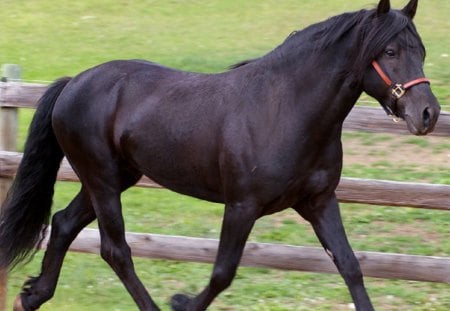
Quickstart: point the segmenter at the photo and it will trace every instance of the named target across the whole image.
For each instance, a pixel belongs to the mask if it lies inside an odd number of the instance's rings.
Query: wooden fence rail
[[[400,279],[420,281],[450,283],[450,257],[443,257],[421,256],[373,252],[355,252],[365,276],[392,279]],[[241,264],[241,265],[285,270],[306,271],[324,273],[339,273],[322,248],[263,243],[257,243],[247,242]],[[210,239],[140,233],[131,233],[127,232],[126,239],[132,250],[133,256],[158,259],[207,263],[213,263],[217,252],[218,240]],[[84,229],[72,244],[69,250],[77,252],[99,254],[100,246],[99,232],[95,229]]]

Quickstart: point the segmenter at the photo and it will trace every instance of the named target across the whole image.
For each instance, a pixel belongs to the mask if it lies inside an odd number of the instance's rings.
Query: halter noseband
[[[393,82],[389,77],[382,69],[376,60],[372,60],[372,65],[387,86],[391,88],[391,92],[394,98],[398,100],[399,99],[404,95],[408,89],[416,85],[423,83],[430,83],[430,80],[426,78],[425,77],[416,79],[408,82],[404,84],[398,83],[393,83]]]

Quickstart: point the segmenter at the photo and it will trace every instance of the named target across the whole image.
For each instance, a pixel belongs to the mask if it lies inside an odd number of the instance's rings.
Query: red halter
[[[398,83],[393,83],[389,76],[384,72],[380,66],[377,61],[373,60],[372,65],[382,79],[385,83],[388,86],[392,89],[391,91],[393,96],[397,99],[399,99],[405,94],[408,89],[416,85],[423,83],[430,83],[430,80],[426,78],[419,78],[408,82],[404,84]]]

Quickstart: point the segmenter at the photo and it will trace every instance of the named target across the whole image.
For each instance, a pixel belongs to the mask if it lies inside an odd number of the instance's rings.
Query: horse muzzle
[[[403,118],[406,122],[408,128],[411,133],[418,136],[425,135],[433,131],[437,122],[440,112],[440,107],[436,100],[436,104],[432,105],[431,104],[425,105],[416,105],[412,103],[407,104],[404,111]]]

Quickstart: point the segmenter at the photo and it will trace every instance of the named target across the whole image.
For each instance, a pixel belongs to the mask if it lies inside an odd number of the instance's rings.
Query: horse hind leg
[[[31,278],[25,282],[22,293],[18,296],[15,302],[14,310],[36,310],[53,296],[65,255],[71,243],[80,231],[84,227],[95,219],[95,214],[85,189],[82,189],[65,210],[57,212],[53,217],[51,234],[43,260],[40,276]]]
[[[14,310],[23,311],[36,310],[53,296],[65,255],[71,243],[82,229],[96,218],[93,202],[87,188],[83,185],[81,190],[78,194],[65,210],[55,213],[52,220],[52,228],[50,237],[42,264],[41,274],[37,277],[31,278],[25,283],[23,291],[15,301]],[[139,179],[139,176],[126,176],[126,178],[122,178],[119,184],[119,193],[131,186]]]
[[[154,302],[136,274],[131,255],[131,250],[126,241],[125,236],[125,228],[120,199],[123,189],[123,180],[132,180],[133,185],[141,175],[136,174],[132,174],[128,171],[121,169],[121,165],[113,161],[109,161],[104,157],[93,165],[85,166],[82,171],[78,169],[80,179],[89,192],[93,207],[98,220],[101,242],[101,246],[100,253],[103,259],[107,262],[117,275],[134,300],[140,310],[160,310]],[[95,177],[91,172],[96,171]],[[95,167],[95,169],[89,169],[89,167]]]

